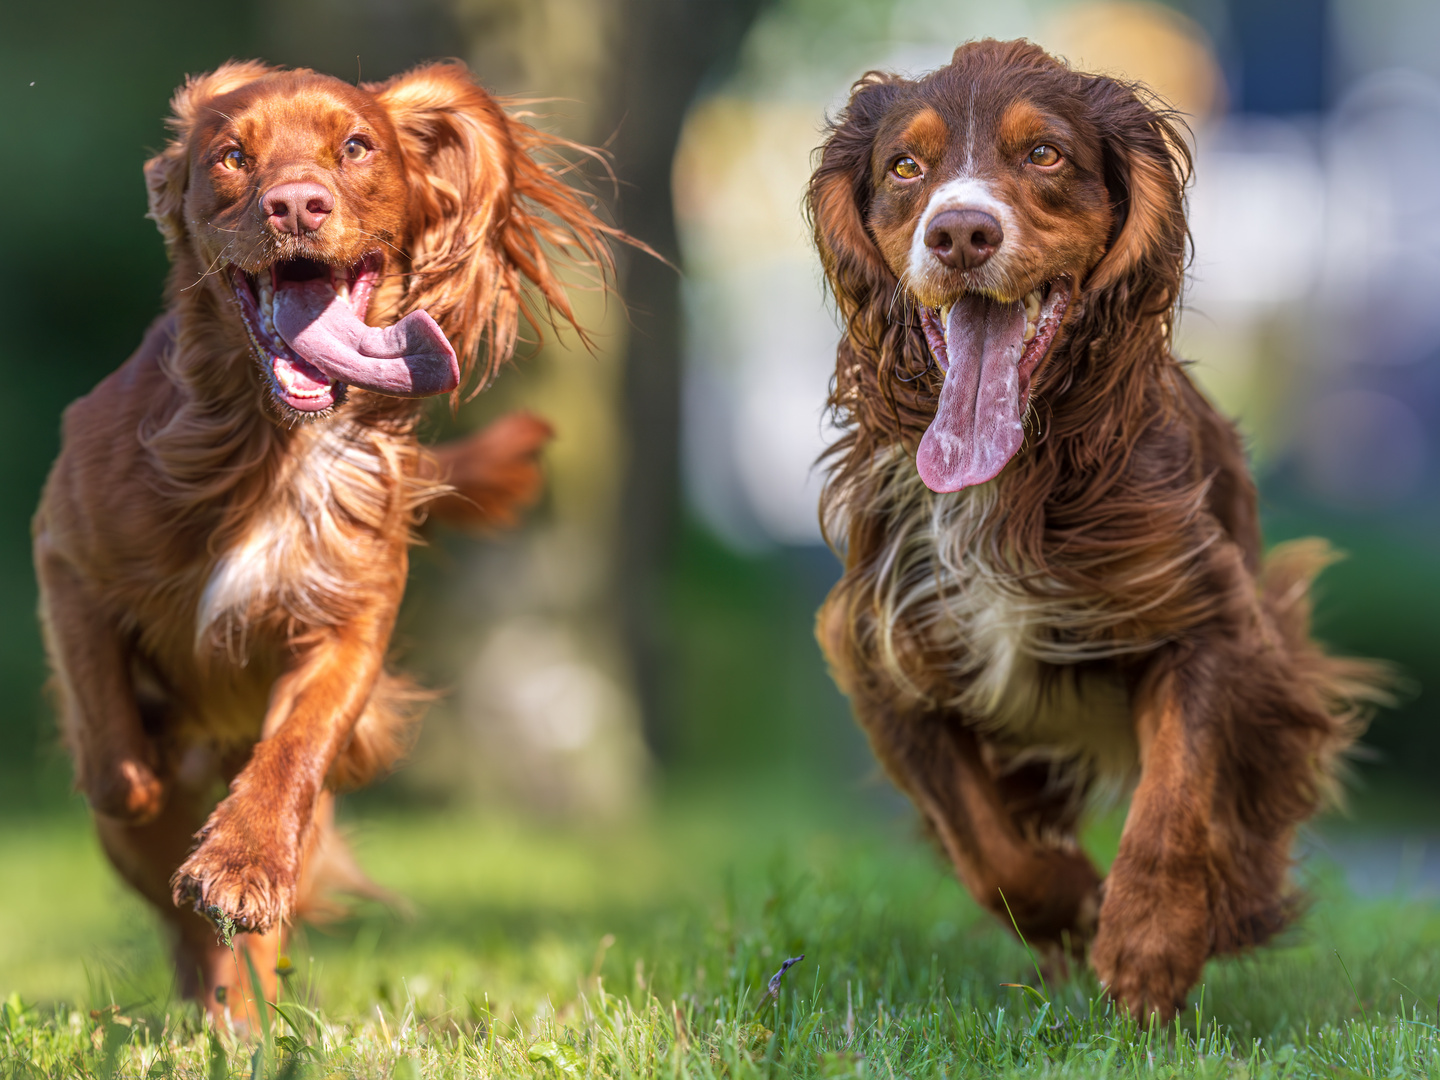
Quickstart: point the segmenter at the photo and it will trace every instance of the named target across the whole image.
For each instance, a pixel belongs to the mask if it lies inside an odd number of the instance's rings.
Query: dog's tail
[[[451,489],[427,504],[428,519],[458,528],[479,530],[511,527],[519,522],[522,511],[538,501],[545,483],[539,459],[540,452],[555,433],[550,424],[533,414],[524,411],[506,414],[475,434],[430,448],[438,473],[437,478]]]
[[[1332,655],[1311,637],[1313,605],[1312,585],[1319,572],[1344,557],[1321,538],[1307,538],[1279,544],[1267,555],[1260,579],[1261,601],[1290,658],[1295,673],[1308,690],[1313,708],[1331,718],[1334,737],[1324,772],[1331,773],[1342,753],[1364,730],[1378,707],[1393,705],[1404,681],[1395,667],[1383,661]]]

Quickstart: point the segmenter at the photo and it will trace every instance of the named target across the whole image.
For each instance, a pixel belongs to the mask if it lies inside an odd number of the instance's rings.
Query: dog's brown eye
[[[245,163],[245,155],[240,149],[236,148],[228,151],[221,160],[221,164],[228,170],[237,170],[243,167]]]
[[[922,175],[922,170],[919,164],[911,157],[903,156],[892,165],[892,172],[898,177],[904,179],[912,179]]]
[[[342,153],[346,160],[353,161],[363,160],[370,152],[370,148],[361,140],[353,138],[346,141],[342,148]]]
[[[1059,162],[1061,153],[1055,148],[1045,144],[1041,144],[1032,149],[1029,155],[1030,162],[1039,166],[1052,166]]]

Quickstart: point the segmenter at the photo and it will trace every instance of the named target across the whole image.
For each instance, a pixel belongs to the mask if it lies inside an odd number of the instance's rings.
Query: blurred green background
[[[710,790],[762,806],[847,804],[860,821],[905,820],[905,808],[879,778],[811,639],[811,616],[838,570],[832,555],[809,539],[749,525],[729,527],[683,464],[709,452],[686,425],[703,414],[705,318],[736,272],[717,251],[676,148],[733,158],[704,106],[726,101],[795,120],[780,175],[803,177],[827,107],[869,63],[931,57],[972,33],[1039,33],[1075,5],[792,0],[429,0],[276,0],[218,5],[151,0],[117,4],[71,1],[0,9],[0,203],[6,216],[0,274],[0,461],[0,820],[46,848],[44,818],[80,813],[46,702],[27,525],[57,443],[60,410],[128,356],[159,307],[166,265],[159,237],[146,219],[141,163],[164,143],[167,98],[184,76],[241,56],[377,80],[426,59],[460,55],[497,92],[554,97],[541,123],[613,151],[619,196],[594,177],[618,222],[676,264],[622,257],[619,304],[585,301],[601,343],[594,356],[554,342],[525,354],[475,403],[433,421],[438,434],[477,426],[506,408],[529,407],[556,422],[551,493],[522,530],[489,540],[443,534],[418,556],[398,638],[406,663],[448,694],[432,712],[411,765],[350,802],[350,814],[481,806],[536,819],[634,821],[651,807]],[[1357,768],[1360,819],[1429,829],[1422,811],[1440,744],[1433,656],[1440,641],[1440,537],[1430,450],[1440,379],[1433,337],[1402,364],[1305,364],[1314,343],[1314,292],[1233,323],[1205,309],[1186,316],[1201,330],[1181,343],[1243,351],[1244,370],[1202,353],[1195,371],[1255,443],[1269,542],[1318,532],[1351,554],[1323,578],[1318,633],[1338,649],[1396,661],[1414,684],[1403,703],[1376,720]],[[1289,133],[1321,132],[1352,84],[1402,57],[1336,58],[1336,37],[1357,18],[1354,5],[1196,2],[1185,7],[1101,6],[1176,14],[1212,54],[1220,89],[1196,129],[1227,154],[1281,117]],[[1380,499],[1329,482],[1303,449],[1325,414],[1306,409],[1321,387],[1402,402],[1420,428],[1419,450],[1403,460],[1407,482]],[[776,204],[801,234],[799,184],[777,187]],[[1414,14],[1395,4],[1375,16],[1401,37]],[[1389,451],[1359,444],[1384,489]],[[1337,143],[1315,134],[1315,159],[1328,169]],[[508,656],[546,662],[516,673]],[[818,430],[822,380],[807,423]]]
[[[623,184],[613,210],[623,225],[683,266],[669,197],[670,165],[689,106],[739,80],[748,91],[799,69],[857,73],[897,5],[865,0],[842,4],[739,4],[471,0],[198,4],[148,0],[120,5],[78,2],[6,6],[0,17],[0,125],[8,163],[0,173],[0,204],[6,208],[5,257],[0,262],[1,447],[7,478],[0,492],[0,801],[6,813],[31,814],[67,804],[68,773],[45,700],[26,525],[57,444],[59,412],[126,356],[158,310],[166,260],[145,210],[140,165],[163,141],[167,97],[184,76],[235,56],[309,65],[347,77],[383,78],[423,59],[455,55],[469,59],[481,80],[500,91],[553,95],[546,124],[612,147]],[[511,404],[530,405],[561,426],[560,463],[594,454],[595,444],[566,438],[565,415],[555,416],[556,388],[589,378],[609,394],[609,447],[575,484],[604,492],[600,509],[543,507],[531,532],[489,544],[449,536],[420,558],[403,633],[413,663],[440,685],[458,685],[488,604],[529,612],[526,600],[498,599],[483,581],[454,602],[454,576],[494,576],[561,516],[592,530],[602,563],[589,601],[550,603],[550,615],[585,622],[630,710],[619,724],[639,724],[645,749],[628,751],[626,774],[640,786],[684,776],[796,770],[828,783],[856,783],[870,768],[809,638],[808,618],[836,571],[832,557],[812,544],[729,545],[687,507],[679,472],[683,331],[679,275],[647,259],[623,263],[629,325],[609,309],[599,357],[551,348],[508,371],[494,390],[439,427],[473,426]],[[1319,630],[1335,647],[1394,660],[1412,677],[1415,693],[1373,726],[1363,773],[1423,787],[1440,749],[1431,658],[1440,639],[1440,577],[1431,480],[1418,495],[1386,507],[1338,508],[1307,492],[1281,454],[1260,462],[1270,541],[1317,531],[1352,555],[1324,577]],[[423,768],[390,784],[392,797],[431,800],[471,797],[486,776]],[[1235,23],[1201,4],[1189,13],[1231,39],[1228,69],[1243,61]],[[439,746],[463,724],[452,697],[433,717],[426,739]],[[1282,403],[1307,373],[1269,374]],[[977,20],[967,5],[931,5],[962,27]],[[833,41],[804,39],[806,19],[825,26]],[[1323,110],[1338,93],[1332,86],[1310,105]],[[765,52],[766,40],[790,50],[783,60]],[[818,143],[823,102],[809,124]]]

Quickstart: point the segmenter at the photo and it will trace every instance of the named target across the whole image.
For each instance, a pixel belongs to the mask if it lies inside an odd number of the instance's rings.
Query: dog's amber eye
[[[1044,143],[1033,148],[1029,154],[1029,162],[1039,166],[1052,166],[1058,163],[1061,155],[1057,149]]]
[[[229,170],[237,170],[243,167],[245,163],[245,155],[240,149],[236,148],[228,151],[221,160],[222,166]]]
[[[358,138],[351,138],[345,142],[342,148],[342,152],[345,159],[351,161],[361,161],[371,152],[369,146]]]
[[[922,175],[922,170],[919,164],[912,158],[908,156],[901,156],[892,166],[892,172],[898,177],[904,179],[912,179]]]

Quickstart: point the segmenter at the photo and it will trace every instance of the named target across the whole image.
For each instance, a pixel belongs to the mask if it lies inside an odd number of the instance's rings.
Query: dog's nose
[[[1003,231],[998,221],[988,213],[976,209],[945,210],[933,218],[927,228],[924,238],[925,244],[940,261],[950,267],[965,270],[975,269],[990,258],[1002,243]]]
[[[261,208],[271,228],[279,232],[297,235],[318,230],[334,209],[334,197],[328,189],[318,183],[308,182],[290,182],[273,187],[262,196]]]

